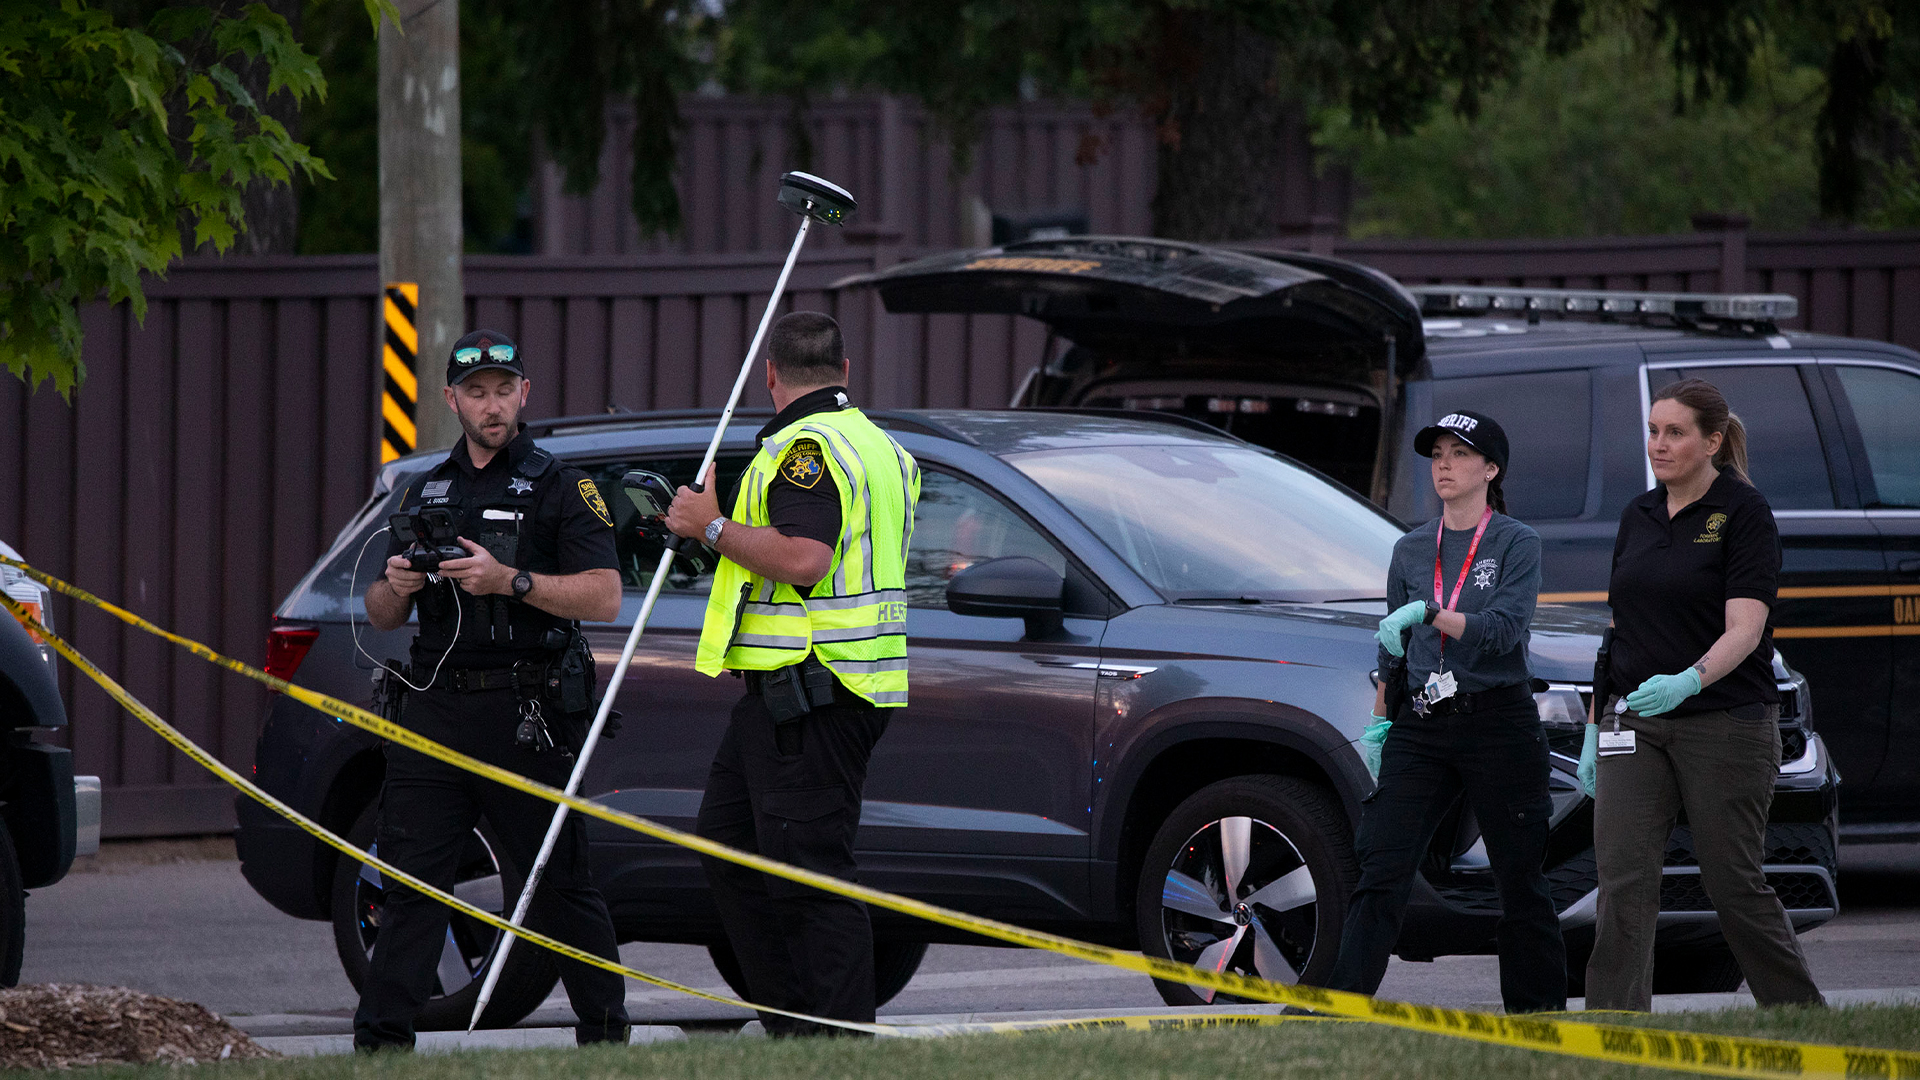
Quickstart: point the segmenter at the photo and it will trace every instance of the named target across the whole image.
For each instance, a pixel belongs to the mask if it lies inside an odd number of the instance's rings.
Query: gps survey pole
[[[855,198],[843,188],[810,174],[795,171],[783,174],[776,201],[801,216],[801,223],[692,485],[698,491],[713,463],[771,323],[812,223],[818,221],[839,226],[856,207]],[[608,719],[614,701],[654,607],[679,546],[669,537],[637,618],[610,679],[565,788],[567,795],[575,795]],[[509,922],[516,928],[524,924],[526,914],[565,821],[569,807],[559,803]],[[516,937],[510,933],[502,938],[492,958],[469,1024],[469,1032],[477,1026],[495,988]]]

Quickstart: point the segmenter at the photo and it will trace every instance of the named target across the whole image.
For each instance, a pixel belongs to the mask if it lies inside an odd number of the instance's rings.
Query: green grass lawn
[[[784,1080],[960,1080],[1032,1077],[1047,1080],[1113,1080],[1125,1078],[1220,1080],[1245,1077],[1336,1078],[1415,1077],[1421,1080],[1492,1080],[1503,1077],[1567,1080],[1656,1075],[1655,1071],[1487,1045],[1364,1024],[1306,1022],[1261,1028],[1142,1032],[1061,1032],[926,1039],[780,1041],[697,1036],[689,1041],[625,1048],[342,1057],[229,1063],[189,1068],[154,1066],[85,1070],[79,1074],[122,1080],[149,1074],[156,1080],[243,1080],[257,1076],[274,1080],[543,1080],[601,1080],[766,1077]],[[1829,1010],[1772,1009],[1646,1017],[1608,1016],[1609,1021],[1722,1034],[1920,1050],[1920,1007],[1863,1006]]]

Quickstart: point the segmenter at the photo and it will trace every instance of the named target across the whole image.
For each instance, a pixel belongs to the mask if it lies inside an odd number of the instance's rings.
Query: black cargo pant
[[[887,714],[837,687],[838,702],[776,727],[760,695],[749,692],[736,705],[711,769],[696,827],[700,836],[789,864],[850,881],[857,880],[853,848],[869,758],[887,723]],[[754,1003],[835,1019],[873,1022],[876,1008],[871,922],[865,904],[703,856],[714,902]],[[762,1012],[763,1023],[772,1035],[824,1034],[839,1031]]]
[[[509,912],[544,838],[555,805],[403,748],[389,746],[378,837],[378,856],[436,888],[451,890],[463,849],[479,818],[484,815],[498,835],[509,871],[501,876]],[[412,1046],[414,1018],[434,991],[439,960],[446,943],[450,908],[411,889],[389,883],[371,964],[354,1020],[356,1047]],[[435,690],[408,695],[406,726],[426,737],[481,760],[556,787],[564,787],[573,761],[552,750],[537,753],[514,743],[520,715],[513,689],[468,693]],[[604,899],[591,883],[583,820],[573,813],[559,837],[528,914],[527,926],[599,956],[618,960],[616,940]],[[580,1024],[575,1033],[582,1043],[623,1037],[628,1024],[623,977],[564,958],[558,968]],[[539,948],[522,941],[515,950]]]
[[[1416,873],[1442,816],[1463,790],[1483,836],[1503,909],[1496,931],[1503,1004],[1509,1013],[1564,1010],[1567,980],[1564,944],[1543,868],[1550,812],[1547,749],[1535,702],[1528,696],[1487,710],[1426,717],[1405,709],[1385,740],[1378,790],[1366,803],[1356,844],[1362,871],[1347,912],[1338,961],[1326,986],[1370,995],[1378,990],[1399,935]]]

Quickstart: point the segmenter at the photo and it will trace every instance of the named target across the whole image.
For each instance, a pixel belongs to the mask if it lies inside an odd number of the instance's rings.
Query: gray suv
[[[1144,413],[1032,411],[875,411],[925,470],[908,574],[912,704],[893,720],[873,759],[857,846],[863,882],[951,907],[1213,967],[1289,980],[1326,973],[1356,873],[1352,828],[1372,784],[1352,743],[1370,715],[1375,626],[1397,522],[1314,469],[1196,422]],[[739,683],[697,675],[691,665],[709,579],[698,565],[676,562],[618,701],[626,729],[597,753],[583,788],[593,799],[688,829]],[[380,529],[407,480],[434,462],[422,454],[386,466],[367,505],[278,611],[271,650],[278,672],[321,691],[364,702],[373,663],[355,651],[350,622],[374,657],[401,657],[411,633],[368,630],[358,598],[379,568]],[[1571,946],[1586,949],[1593,919],[1591,807],[1571,775],[1600,620],[1576,608],[1546,605],[1534,622],[1530,662],[1553,747],[1551,878]],[[380,744],[352,728],[283,698],[272,707],[256,751],[259,784],[360,843],[372,843],[383,762]],[[380,880],[245,800],[237,839],[245,876],[266,899],[296,917],[332,920],[347,973],[359,977],[379,928]],[[705,943],[730,979],[733,970],[694,855],[600,823],[588,823],[595,871],[622,939]],[[1781,772],[1770,834],[1769,876],[1803,929],[1833,917],[1835,780],[1799,696],[1785,731],[1819,766]],[[1398,952],[1412,959],[1491,950],[1499,906],[1475,822],[1456,806],[1436,835]],[[680,484],[691,480],[715,416],[693,413],[559,419],[534,426],[540,442],[614,491],[626,469],[649,468]],[[1670,845],[1660,973],[1662,989],[1732,988],[1741,976],[1721,943],[1682,829]],[[492,933],[455,921],[427,1024],[465,1024]],[[627,599],[620,623],[586,628],[600,663],[614,663],[660,551],[615,499]],[[929,942],[957,939],[939,926],[875,913],[882,998],[905,986]],[[539,950],[520,950],[485,1023],[510,1023],[545,997],[555,976]],[[497,905],[512,893],[483,826],[462,874],[462,894]],[[722,448],[720,482],[730,488],[749,458],[758,417],[740,416]],[[1164,984],[1170,1003],[1209,1001],[1207,993]]]

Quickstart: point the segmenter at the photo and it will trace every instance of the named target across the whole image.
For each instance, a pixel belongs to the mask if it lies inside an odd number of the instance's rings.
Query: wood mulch
[[[204,1007],[121,988],[71,984],[43,984],[0,990],[0,1069],[60,1069],[120,1062],[194,1064],[232,1059],[278,1057]]]

